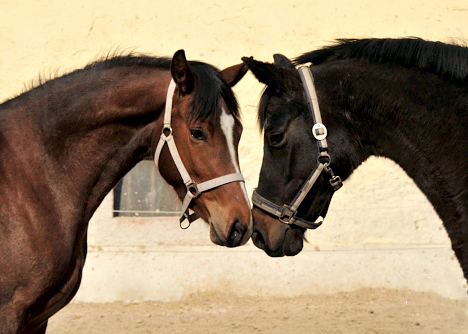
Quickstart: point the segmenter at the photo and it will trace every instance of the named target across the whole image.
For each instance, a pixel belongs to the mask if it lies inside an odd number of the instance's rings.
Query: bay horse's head
[[[330,173],[323,173],[319,170],[314,174],[318,167],[322,168],[326,165],[317,162],[320,154],[316,139],[311,132],[314,122],[308,105],[304,88],[299,73],[290,61],[282,55],[275,55],[275,64],[257,61],[252,58],[242,58],[259,81],[267,85],[260,102],[258,118],[260,126],[264,134],[264,153],[258,186],[253,196],[254,204],[252,211],[254,221],[252,239],[255,245],[271,256],[295,255],[302,250],[305,229],[318,227],[320,223],[314,223],[320,217],[325,217],[335,188],[330,183]],[[307,192],[301,192],[312,176],[316,179],[311,184],[311,189]],[[291,212],[292,203],[299,203],[296,212]],[[300,201],[296,200],[300,196],[306,196]]]
[[[237,101],[231,89],[243,76],[248,68],[243,64],[233,66],[220,72],[212,66],[201,62],[187,62],[183,50],[175,53],[171,63],[171,73],[172,79],[168,89],[163,128],[158,127],[154,135],[155,161],[159,166],[160,172],[167,182],[173,186],[183,202],[184,215],[181,219],[181,227],[184,219],[201,218],[210,224],[210,239],[216,244],[231,247],[235,247],[246,243],[251,236],[251,215],[250,206],[242,176],[239,169],[238,146],[242,131]],[[189,209],[194,210],[193,216],[188,213]]]

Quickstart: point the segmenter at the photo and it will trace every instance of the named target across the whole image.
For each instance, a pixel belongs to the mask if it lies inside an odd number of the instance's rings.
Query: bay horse
[[[244,61],[259,81],[267,85],[259,103],[258,120],[264,135],[264,154],[257,188],[253,196],[254,227],[252,237],[254,244],[271,256],[294,256],[302,250],[305,228],[317,228],[322,223],[315,220],[326,215],[333,194],[358,166],[370,156],[381,156],[391,159],[402,167],[432,204],[447,230],[454,252],[468,280],[468,47],[427,41],[417,38],[396,39],[345,39],[327,47],[303,54],[292,61],[280,54],[274,55],[274,63],[267,63],[244,57]]]
[[[195,61],[187,61],[183,50],[178,50],[171,59],[136,55],[117,55],[91,64],[82,69],[48,81],[0,105],[0,333],[45,333],[48,319],[72,299],[79,287],[87,251],[87,231],[89,220],[105,196],[134,165],[143,159],[155,158],[161,174],[183,200],[185,209],[193,209],[195,215],[210,223],[210,238],[215,244],[233,247],[246,243],[251,234],[251,216],[250,205],[239,168],[237,151],[242,129],[237,101],[231,88],[249,69],[242,63],[220,71],[211,65]]]

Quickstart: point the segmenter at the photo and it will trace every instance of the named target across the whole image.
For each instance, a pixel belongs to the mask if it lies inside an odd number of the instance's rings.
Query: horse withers
[[[64,76],[46,82],[0,105],[0,333],[45,333],[47,319],[70,301],[78,289],[87,252],[87,229],[89,220],[105,196],[130,169],[142,159],[155,158],[162,176],[173,186],[184,203],[183,219],[189,218],[188,209],[209,223],[211,240],[216,244],[234,248],[247,242],[251,234],[251,212],[242,176],[239,169],[237,149],[242,130],[237,102],[231,88],[248,70],[244,64],[233,66],[221,72],[209,64],[187,60],[181,49],[170,59],[131,55],[110,57]]]
[[[266,63],[247,58],[242,58],[260,82],[267,85],[259,105],[258,119],[264,134],[264,153],[258,186],[253,197],[254,230],[252,236],[255,245],[271,256],[297,255],[302,249],[305,229],[318,227],[321,223],[315,220],[326,215],[331,198],[340,185],[340,178],[344,180],[364,161],[372,155],[390,158],[401,166],[431,202],[447,230],[454,251],[468,280],[468,128],[468,48],[413,38],[393,39],[341,40],[335,45],[307,53],[292,61],[281,55],[274,55],[275,63]],[[311,70],[315,89],[306,86],[304,74]],[[297,65],[303,66],[310,63],[311,67],[295,69]],[[317,103],[312,99],[315,90]],[[317,112],[321,119],[319,123],[316,119]]]

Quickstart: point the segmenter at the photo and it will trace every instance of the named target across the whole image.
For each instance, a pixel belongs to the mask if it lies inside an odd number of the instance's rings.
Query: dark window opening
[[[122,179],[114,189],[114,202],[113,211],[114,217],[159,217],[178,216],[181,212],[181,202],[172,187],[166,183],[159,173],[153,161],[147,160],[139,163]]]

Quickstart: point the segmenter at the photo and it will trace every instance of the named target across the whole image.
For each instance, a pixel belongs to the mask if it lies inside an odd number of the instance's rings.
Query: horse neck
[[[154,128],[163,121],[158,119],[165,103],[165,97],[171,76],[168,71],[145,68],[138,73],[135,69],[117,68],[103,71],[82,73],[46,84],[7,105],[15,110],[7,113],[13,117],[7,122],[10,145],[9,153],[22,161],[21,166],[23,173],[35,173],[30,178],[36,180],[48,180],[39,182],[37,186],[43,189],[50,186],[51,202],[56,204],[57,211],[63,208],[76,217],[69,218],[83,217],[85,221],[89,220],[104,197],[129,170],[140,160],[151,155],[150,148]]]
[[[332,123],[338,123],[343,136],[348,137],[349,148],[344,145],[335,145],[342,156],[348,155],[340,146],[350,151],[351,157],[347,156],[349,173],[370,155],[388,157],[400,165],[429,199],[443,220],[464,216],[467,220],[468,202],[468,165],[464,163],[468,138],[466,129],[468,124],[467,106],[468,90],[461,85],[449,82],[430,73],[375,64],[361,63],[354,61],[343,61],[327,66],[320,66],[316,81],[325,96],[327,115],[323,117]]]

